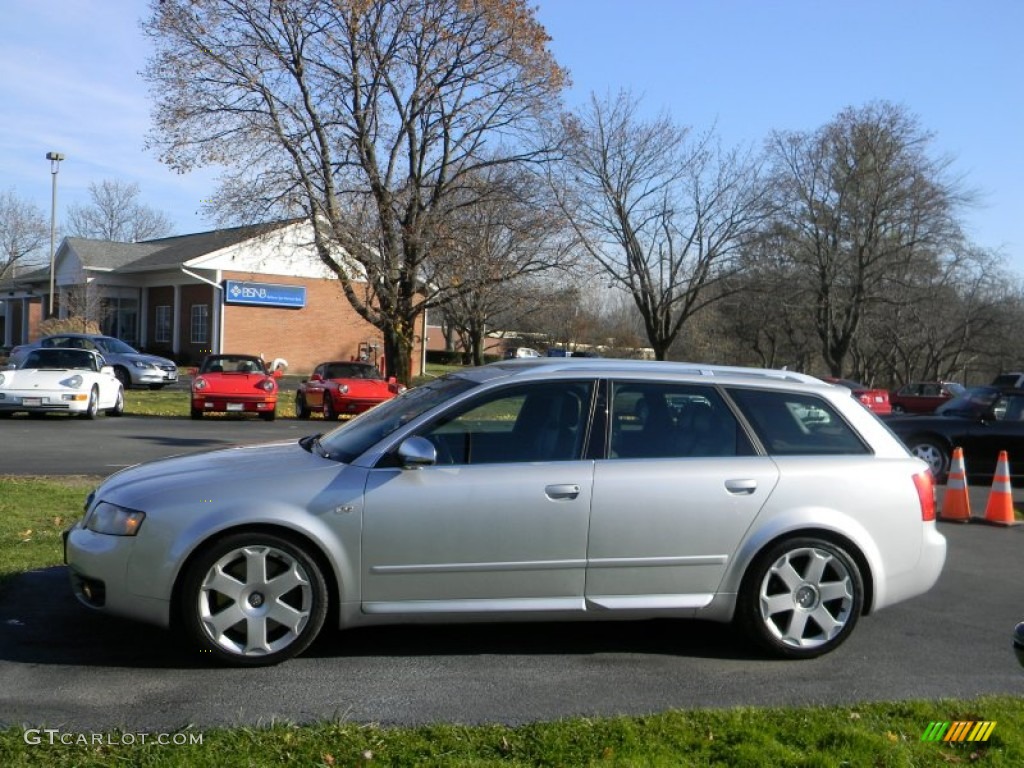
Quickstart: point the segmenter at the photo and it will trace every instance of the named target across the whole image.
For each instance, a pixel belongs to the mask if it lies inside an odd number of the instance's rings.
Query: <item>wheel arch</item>
[[[873,571],[867,558],[859,545],[852,539],[834,530],[813,527],[790,531],[780,534],[765,542],[746,563],[741,582],[741,590],[748,586],[753,564],[762,554],[779,543],[790,539],[807,538],[819,538],[842,548],[854,561],[858,568],[865,591],[861,615],[870,615],[873,603],[875,587]]]
[[[325,626],[337,627],[339,622],[341,593],[341,578],[335,565],[322,546],[316,539],[307,533],[290,527],[271,523],[247,523],[224,528],[216,531],[196,545],[181,562],[175,575],[171,593],[170,610],[170,621],[172,626],[180,625],[181,592],[186,575],[194,562],[212,547],[227,537],[239,534],[254,533],[270,534],[286,540],[304,550],[314,561],[320,569],[327,587],[328,597],[327,616],[325,620]]]

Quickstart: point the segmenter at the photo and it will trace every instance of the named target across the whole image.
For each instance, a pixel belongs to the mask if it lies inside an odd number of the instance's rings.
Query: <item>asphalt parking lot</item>
[[[64,567],[49,568],[19,576],[0,597],[0,724],[62,725],[67,728],[157,730],[184,726],[253,725],[279,719],[301,722],[334,718],[391,724],[450,722],[511,724],[576,715],[642,714],[671,708],[851,703],[867,700],[962,698],[991,692],[1024,695],[1024,676],[1009,646],[1013,625],[1024,618],[1024,529],[942,523],[949,545],[947,565],[937,586],[927,594],[864,618],[848,642],[831,654],[811,661],[787,662],[764,658],[735,636],[730,627],[693,621],[421,626],[326,631],[306,654],[274,668],[253,670],[213,668],[174,635],[155,628],[92,614],[73,601]],[[122,465],[169,454],[277,439],[292,439],[323,428],[321,421],[222,419],[201,421],[129,417],[86,422],[58,418],[9,420],[0,424],[0,473],[107,475]],[[983,511],[986,488],[974,489],[975,512]]]

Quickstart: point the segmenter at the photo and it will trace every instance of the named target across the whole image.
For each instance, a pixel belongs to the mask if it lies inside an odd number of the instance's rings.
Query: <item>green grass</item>
[[[673,767],[678,766],[788,766],[811,768],[830,766],[1024,766],[1024,699],[1002,696],[975,699],[864,704],[850,707],[771,708],[677,711],[643,717],[579,718],[514,727],[443,725],[415,728],[395,728],[330,721],[300,726],[282,723],[259,728],[209,729],[194,726],[186,732],[202,736],[202,743],[183,746],[144,744],[130,729],[123,745],[119,731],[98,736],[80,731],[61,730],[54,738],[80,742],[49,745],[47,733],[27,734],[20,726],[0,730],[0,766],[169,766],[185,768],[280,765],[325,766],[590,766],[597,768],[625,766]],[[62,562],[60,531],[80,514],[83,499],[97,478],[29,478],[0,476],[0,593],[13,574]],[[989,742],[949,744],[919,741],[931,721],[994,720],[997,724]],[[36,723],[37,728],[55,727],[59,724]],[[25,743],[37,735],[43,743]]]
[[[61,532],[71,522],[81,515],[84,498],[98,482],[98,478],[66,478],[59,480],[49,479],[0,476],[0,593],[12,575],[36,568],[59,564],[63,556]]]
[[[22,727],[0,731],[0,764],[7,766],[179,766],[183,768],[288,765],[313,766],[608,766],[645,766],[672,768],[677,766],[784,767],[815,768],[829,766],[1019,766],[1024,764],[1024,733],[1018,725],[1024,717],[1024,700],[1003,696],[964,701],[884,703],[847,707],[785,708],[676,711],[644,717],[580,718],[515,727],[442,725],[414,728],[394,728],[329,721],[303,726],[278,723],[261,728],[205,729],[193,727],[180,733],[202,735],[201,745],[123,745],[115,731],[100,745],[50,745],[44,733],[42,744],[28,744]],[[998,723],[988,742],[951,744],[919,741],[927,725],[933,721],[988,720]],[[78,738],[80,732],[64,731],[66,740]]]

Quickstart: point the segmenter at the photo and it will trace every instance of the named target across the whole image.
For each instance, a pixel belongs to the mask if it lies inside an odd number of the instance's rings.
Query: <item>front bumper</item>
[[[128,567],[135,544],[135,537],[115,536],[95,533],[84,528],[80,520],[64,532],[64,558],[69,570],[71,586],[75,597],[86,607],[109,614],[167,627],[170,621],[170,601],[134,594],[129,590]]]
[[[254,398],[247,396],[223,396],[201,397],[192,396],[192,408],[198,411],[209,412],[237,412],[264,413],[276,410],[277,396],[270,397]]]
[[[129,370],[134,384],[172,384],[178,381],[177,370],[171,371],[160,369],[143,369],[133,368]]]
[[[83,413],[88,409],[89,392],[46,390],[8,390],[0,394],[0,410],[11,412],[46,412],[51,411],[60,412]]]

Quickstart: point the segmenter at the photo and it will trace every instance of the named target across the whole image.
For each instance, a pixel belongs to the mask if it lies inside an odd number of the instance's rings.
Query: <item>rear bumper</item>
[[[882,585],[877,583],[873,611],[924,593],[931,589],[939,579],[945,562],[947,548],[946,539],[938,530],[935,522],[925,523],[920,557],[915,567],[897,574],[886,575],[884,581],[884,590],[877,588]]]

